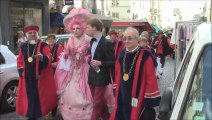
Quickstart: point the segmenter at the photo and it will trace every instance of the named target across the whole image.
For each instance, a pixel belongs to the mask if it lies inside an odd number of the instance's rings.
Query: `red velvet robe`
[[[57,61],[56,59],[57,63],[59,61],[59,57],[63,51],[64,48],[63,47],[60,43],[57,50]]]
[[[162,40],[160,38],[159,41],[158,39],[159,43],[157,47],[156,52],[158,54],[163,54],[164,53],[163,49],[164,49],[162,44]]]
[[[131,107],[130,120],[139,120],[139,117],[143,108],[143,106],[153,107],[159,105],[160,99],[160,95],[157,82],[155,71],[155,68],[152,57],[150,57],[149,52],[145,51],[141,49],[138,57],[137,60],[135,68],[134,76],[131,88],[132,88],[131,97],[130,99],[136,97],[136,92],[138,88],[138,102],[137,107]],[[116,68],[117,72],[115,76],[115,81],[117,82],[116,95],[116,101],[114,109],[111,115],[110,120],[115,120],[118,107],[119,96],[120,88],[120,82],[123,81],[122,74],[121,74],[123,71],[120,66],[122,63],[120,64],[116,66]],[[143,60],[145,56],[146,57],[144,61],[145,62],[142,62],[142,58]],[[142,73],[140,73],[140,68],[142,68]],[[142,54],[145,52],[145,55]],[[120,53],[123,54],[123,53],[124,52]]]
[[[117,43],[115,45],[114,55],[115,57],[115,74],[113,76],[115,86],[113,87],[116,87],[117,83],[114,78],[114,77],[119,71],[116,70],[117,66],[118,65],[119,65],[118,59],[121,52],[122,51],[123,51],[125,47],[123,41],[119,40],[121,41],[117,41]]]
[[[52,62],[58,62],[59,61],[59,57],[63,51],[63,46],[61,44],[54,44],[54,46],[52,46],[52,47],[50,46],[50,50],[51,50],[52,56],[55,56],[55,60],[52,60]],[[56,47],[55,49],[54,47]],[[53,55],[53,54],[55,54],[55,55]],[[54,53],[54,52],[56,52]],[[57,45],[57,46],[56,46]],[[54,51],[55,50],[55,51]]]
[[[56,42],[53,46],[49,46],[51,51],[52,57],[52,63],[56,62],[58,65],[59,59],[59,57],[63,51],[63,46],[60,44],[56,44]],[[55,73],[56,68],[53,68],[53,73]]]
[[[47,114],[56,107],[57,100],[56,89],[55,83],[53,77],[53,70],[51,66],[51,52],[49,46],[45,43],[40,41],[37,46],[36,50],[34,51],[41,52],[43,55],[43,61],[41,62],[38,58],[34,59],[32,63],[29,63],[27,60],[28,56],[28,52],[25,52],[28,50],[27,46],[27,42],[23,44],[19,53],[17,60],[17,65],[19,72],[20,78],[18,86],[18,91],[16,103],[16,112],[21,115],[26,116],[30,118],[38,118]],[[31,57],[32,53],[32,50],[29,50],[29,54]],[[41,77],[37,80],[36,77],[40,77],[39,76]],[[31,66],[33,67],[28,67]]]

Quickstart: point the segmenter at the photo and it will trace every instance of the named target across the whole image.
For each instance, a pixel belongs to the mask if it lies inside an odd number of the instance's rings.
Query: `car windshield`
[[[62,37],[64,38],[59,38],[56,42],[56,43],[61,44],[64,46],[65,42],[67,43],[68,39],[70,38],[68,37]]]
[[[56,43],[58,44],[62,44],[64,47],[64,43],[68,41],[68,40],[71,36],[71,34],[67,34],[65,35],[56,35]],[[42,36],[40,39],[48,44],[47,36]]]
[[[206,47],[202,54],[198,63],[195,71],[194,76],[191,83],[190,92],[188,97],[186,101],[185,108],[183,108],[184,112],[182,112],[183,114],[183,120],[188,120],[192,119],[193,120],[212,120],[212,77],[212,45],[210,45]]]

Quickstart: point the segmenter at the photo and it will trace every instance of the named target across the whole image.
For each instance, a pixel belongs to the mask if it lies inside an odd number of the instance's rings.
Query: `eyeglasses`
[[[126,40],[131,41],[134,39],[138,37],[127,36],[129,37],[123,36],[123,41],[128,41]]]

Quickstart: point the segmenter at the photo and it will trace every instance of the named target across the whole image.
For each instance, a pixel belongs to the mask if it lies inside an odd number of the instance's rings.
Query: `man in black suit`
[[[106,87],[111,81],[110,69],[114,66],[115,61],[114,54],[113,44],[102,35],[102,23],[99,19],[93,18],[88,21],[87,26],[86,33],[93,38],[91,41],[91,58],[89,71],[88,82],[89,86],[90,84],[90,88],[93,98],[93,104],[94,104],[92,116],[92,120],[99,120],[99,118],[103,118],[104,120],[108,120],[110,116],[105,98],[104,97]]]

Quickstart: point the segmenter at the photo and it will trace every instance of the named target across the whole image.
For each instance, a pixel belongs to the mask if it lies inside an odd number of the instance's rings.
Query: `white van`
[[[162,96],[161,103],[159,107],[159,119],[164,120],[212,120],[212,23],[203,23],[198,26],[193,38],[189,46],[183,59],[177,75],[173,85],[165,90]]]

